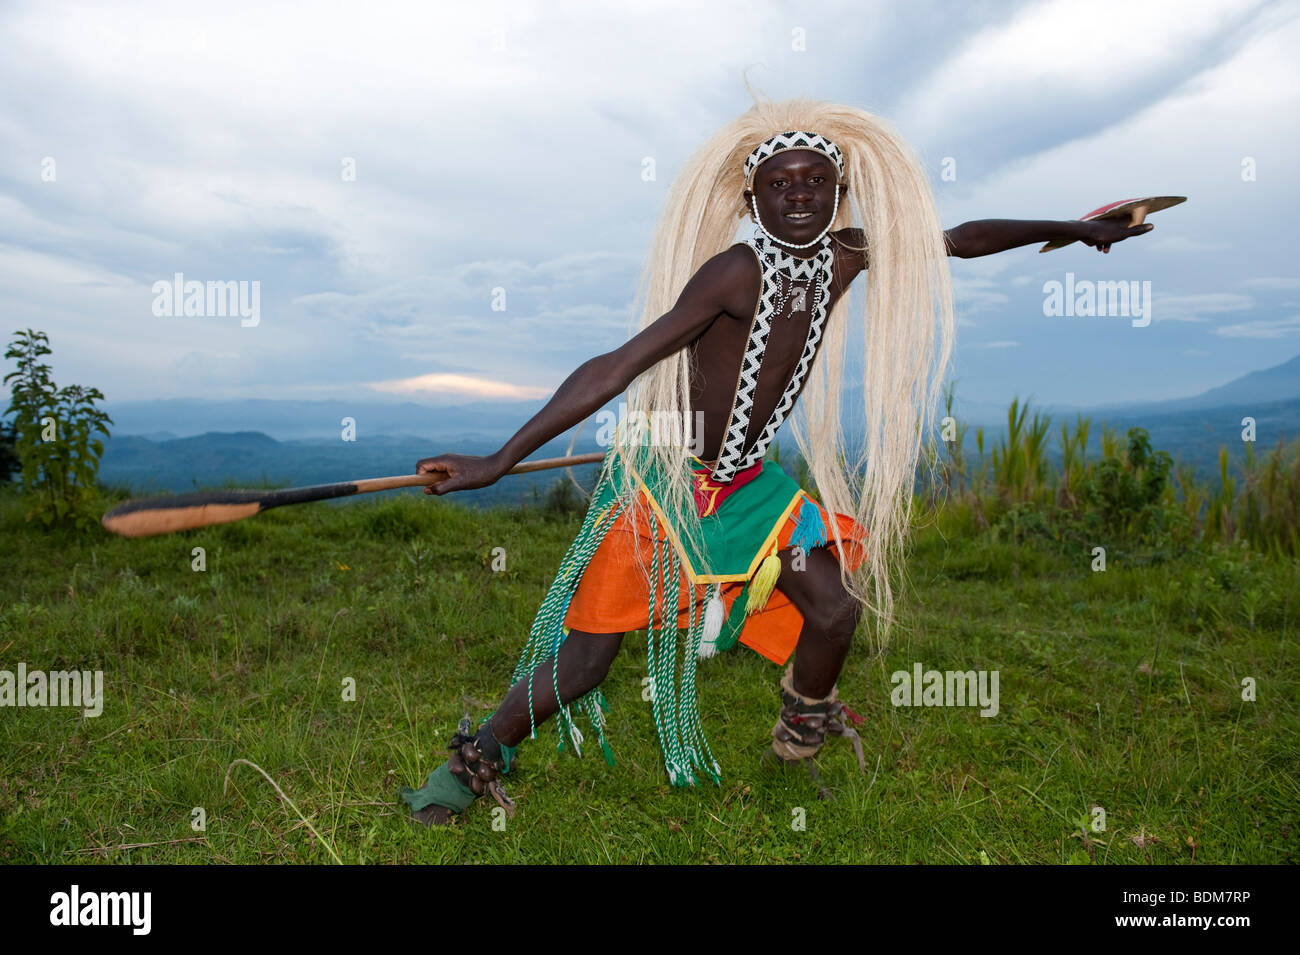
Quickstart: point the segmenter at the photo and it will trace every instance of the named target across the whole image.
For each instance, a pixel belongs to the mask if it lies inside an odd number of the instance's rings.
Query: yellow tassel
[[[749,584],[749,592],[746,608],[746,614],[752,613],[762,609],[767,602],[774,588],[781,569],[781,563],[777,553],[772,553],[765,558]]]

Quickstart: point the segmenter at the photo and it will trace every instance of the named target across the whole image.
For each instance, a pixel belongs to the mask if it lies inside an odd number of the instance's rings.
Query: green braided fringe
[[[529,676],[530,739],[537,736],[532,697],[531,675],[549,656],[558,661],[559,648],[568,635],[563,623],[571,599],[582,576],[608,530],[625,508],[626,503],[614,497],[608,468],[603,466],[602,474],[592,494],[592,500],[579,533],[564,556],[531,627],[529,638],[514,669],[511,684]],[[561,706],[557,716],[561,734],[557,749],[563,751],[565,733],[572,742],[575,753],[580,756],[584,738],[571,712],[574,707],[586,715],[594,730],[608,764],[615,765],[613,753],[604,735],[604,714],[609,706],[598,686],[577,700]],[[553,691],[559,701],[557,665],[552,667]]]
[[[696,668],[704,627],[704,603],[692,594],[683,658],[679,665],[676,588],[681,572],[681,559],[670,542],[657,540],[657,518],[651,515],[651,530],[656,539],[650,577],[661,585],[650,589],[647,638],[647,663],[652,683],[652,709],[669,780],[676,786],[696,786],[699,771],[721,785],[721,769],[706,740],[699,715],[696,685]],[[608,467],[604,466],[580,531],[566,553],[530,629],[530,635],[512,675],[511,684],[531,674],[550,656],[558,661],[558,651],[568,634],[562,623],[578,583],[607,532],[629,503],[616,499]],[[579,757],[584,738],[570,709],[575,708],[588,718],[609,766],[617,765],[604,732],[608,703],[599,687],[559,709],[560,738],[556,750],[564,751],[566,733]],[[657,592],[664,589],[666,604],[655,627]],[[529,679],[530,739],[537,736]],[[557,666],[552,666],[553,690],[559,700]]]
[[[703,734],[696,693],[696,668],[704,621],[703,603],[692,594],[685,652],[681,665],[680,691],[677,684],[678,666],[677,585],[681,572],[680,557],[670,542],[656,540],[652,558],[651,579],[663,585],[651,588],[648,601],[647,662],[651,677],[652,711],[670,781],[674,786],[695,786],[698,782],[694,770],[701,770],[720,785],[722,772]],[[655,626],[659,589],[664,591],[663,606],[659,608],[659,627]],[[657,537],[656,518],[651,517],[651,532]],[[666,551],[666,560],[661,559],[661,551]]]

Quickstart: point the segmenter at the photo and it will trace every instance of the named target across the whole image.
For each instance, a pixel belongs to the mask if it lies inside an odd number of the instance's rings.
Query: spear
[[[402,487],[424,487],[439,483],[448,476],[444,471],[429,472],[276,490],[219,490],[128,500],[109,510],[100,522],[110,532],[126,537],[144,537],[241,520],[275,507],[341,497]],[[605,458],[603,451],[584,454],[518,463],[506,473],[517,474],[598,462]]]

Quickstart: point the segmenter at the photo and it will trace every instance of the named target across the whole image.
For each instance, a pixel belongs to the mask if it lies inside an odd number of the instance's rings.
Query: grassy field
[[[433,831],[410,825],[395,790],[422,782],[462,713],[487,714],[502,694],[544,588],[579,524],[581,514],[470,510],[445,497],[295,507],[206,531],[137,541],[25,527],[16,497],[1,496],[0,668],[103,670],[106,701],[100,718],[57,707],[0,710],[0,858],[7,862],[439,863],[444,862],[1284,863],[1300,861],[1297,623],[1300,567],[1221,545],[1173,562],[1155,563],[1113,552],[1106,572],[1092,572],[1088,552],[1070,557],[997,542],[971,529],[969,512],[954,504],[916,533],[900,630],[883,656],[859,641],[840,681],[841,696],[860,713],[869,772],[860,775],[848,741],[831,739],[818,763],[835,799],[822,801],[808,776],[763,761],[779,705],[779,668],[743,647],[701,664],[701,717],[724,774],[723,785],[673,790],[663,770],[648,703],[641,702],[645,635],[630,634],[607,682],[609,737],[619,766],[557,750],[553,723],[522,745],[506,786],[521,810],[500,832],[487,805],[472,806],[459,827]],[[892,706],[890,674],[919,662],[926,669],[999,671],[1000,711],[988,719],[972,708]],[[492,572],[489,552],[506,547],[507,571]],[[1255,679],[1257,700],[1242,701],[1242,680]],[[192,569],[194,547],[206,548],[206,571]],[[1105,810],[1105,831],[1093,831],[1094,806]],[[356,701],[342,699],[348,679],[355,681]],[[206,828],[191,825],[201,806]]]

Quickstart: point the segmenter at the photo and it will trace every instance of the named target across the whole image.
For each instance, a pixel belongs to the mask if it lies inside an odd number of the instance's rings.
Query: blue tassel
[[[576,587],[570,589],[564,599],[563,607],[558,615],[559,627],[560,634],[557,634],[557,650],[559,642],[561,644],[567,635],[567,630],[563,622],[566,617],[572,600],[576,592]]]
[[[827,540],[825,524],[815,503],[811,498],[805,496],[801,504],[797,524],[789,542],[791,547],[799,546],[806,555],[812,548],[825,545]]]

